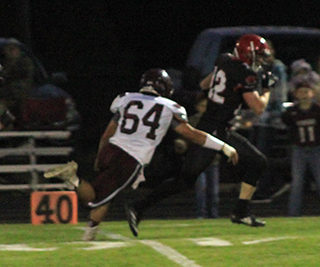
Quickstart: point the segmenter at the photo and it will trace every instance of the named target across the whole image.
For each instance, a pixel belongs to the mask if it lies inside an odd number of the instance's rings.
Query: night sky
[[[108,118],[108,109],[110,102],[118,92],[137,87],[137,82],[143,71],[151,67],[174,68],[181,69],[184,65],[190,48],[197,35],[203,30],[208,28],[226,26],[255,25],[285,25],[315,27],[320,27],[320,6],[318,1],[293,0],[271,1],[184,1],[104,0],[83,0],[78,2],[65,0],[61,1],[29,0],[29,12],[25,11],[28,1],[24,0],[1,0],[0,6],[1,10],[0,35],[4,37],[15,37],[21,41],[27,43],[49,72],[60,71],[66,72],[70,81],[69,91],[75,99],[89,127],[99,134],[102,128],[96,127],[97,123],[103,127]]]

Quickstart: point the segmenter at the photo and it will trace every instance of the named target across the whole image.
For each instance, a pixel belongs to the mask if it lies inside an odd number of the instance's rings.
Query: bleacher
[[[30,191],[53,189],[66,189],[69,187],[64,183],[48,183],[43,178],[43,172],[58,165],[66,162],[65,160],[69,157],[73,150],[72,146],[59,145],[59,141],[68,140],[72,133],[68,131],[5,131],[0,133],[0,181],[0,190],[32,190]],[[21,179],[19,182],[19,177],[11,180],[12,175],[18,176],[21,175]],[[47,141],[42,143],[38,141]]]

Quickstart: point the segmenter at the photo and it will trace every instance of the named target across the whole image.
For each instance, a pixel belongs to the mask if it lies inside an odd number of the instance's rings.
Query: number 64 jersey
[[[118,126],[114,135],[110,138],[109,142],[116,145],[121,148],[136,159],[143,165],[148,164],[153,156],[156,147],[161,141],[167,132],[171,124],[179,122],[187,122],[187,116],[185,108],[179,105],[175,102],[169,99],[157,95],[140,93],[126,93],[116,97],[112,103],[110,108],[111,112],[119,114]]]

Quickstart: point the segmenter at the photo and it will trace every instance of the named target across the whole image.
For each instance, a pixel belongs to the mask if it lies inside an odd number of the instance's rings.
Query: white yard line
[[[200,267],[202,266],[196,264],[194,261],[190,260],[186,257],[170,247],[164,245],[159,242],[151,240],[136,240],[139,242],[148,246],[149,246],[164,256],[178,264],[183,267]],[[132,238],[128,238],[121,235],[108,232],[99,231],[99,233],[104,235],[108,237],[109,238],[116,240],[129,241],[133,241],[133,239]],[[82,227],[77,227],[77,229],[85,230],[84,229],[86,228]],[[97,242],[88,242],[91,243],[99,243]],[[106,246],[109,244],[104,244],[102,245]],[[92,244],[95,245],[97,244]],[[91,248],[94,249],[96,248]]]
[[[121,236],[123,235],[113,233],[111,232],[107,232],[99,230],[98,233],[103,235],[111,239],[115,240],[128,241],[132,241],[132,239],[127,237]],[[77,229],[85,231],[85,227],[76,227]]]
[[[197,245],[202,246],[232,246],[233,244],[226,240],[225,240],[218,238],[211,237],[207,238],[198,238],[188,239],[196,243]]]
[[[190,260],[186,257],[170,247],[164,245],[156,241],[150,240],[140,240],[139,242],[151,247],[152,248],[169,259],[183,267],[202,267],[194,262],[195,261]]]
[[[279,237],[275,238],[268,238],[257,240],[247,241],[241,242],[246,245],[255,244],[266,242],[276,241],[278,240],[291,239],[295,239],[298,237]]]
[[[70,242],[66,244],[81,244],[90,245],[90,247],[80,248],[77,249],[84,250],[99,250],[113,248],[117,248],[130,246],[129,242],[113,242],[93,241],[78,241],[74,242]]]
[[[38,248],[30,247],[29,245],[23,244],[0,244],[0,251],[53,251],[57,249],[56,247],[48,248]]]

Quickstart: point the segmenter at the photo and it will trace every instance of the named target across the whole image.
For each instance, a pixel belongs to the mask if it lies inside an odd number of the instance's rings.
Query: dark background
[[[90,0],[75,1],[13,0],[2,0],[0,4],[0,37],[15,37],[29,46],[44,65],[48,72],[62,71],[67,73],[69,80],[67,89],[76,101],[78,108],[84,119],[84,126],[83,135],[85,139],[92,140],[98,139],[110,117],[109,106],[112,100],[119,92],[136,90],[140,76],[147,69],[151,67],[173,68],[182,69],[193,41],[202,30],[213,27],[247,25],[285,25],[315,27],[320,27],[320,9],[318,1],[283,1],[170,1]]]

